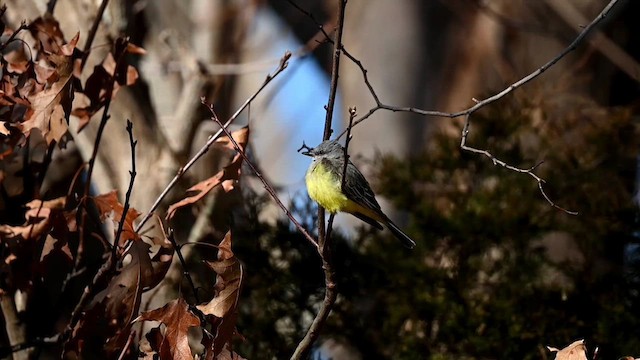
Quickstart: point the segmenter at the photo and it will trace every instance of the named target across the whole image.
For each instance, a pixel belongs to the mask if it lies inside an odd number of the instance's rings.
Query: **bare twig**
[[[110,0],[102,0],[99,8],[87,38],[84,48],[84,53],[81,60],[80,68],[83,69],[86,64],[91,48],[92,44],[94,40],[103,15],[106,8]]]
[[[287,2],[297,10],[306,16],[314,22],[318,28],[318,32],[324,37],[325,42],[334,43],[331,37],[324,28],[324,25],[319,22],[312,13],[304,9],[293,0],[287,0]],[[308,51],[313,47],[309,45],[309,41],[305,47]],[[319,34],[317,34],[310,39],[313,40],[317,38]],[[307,52],[303,52],[303,54],[305,53]]]
[[[622,71],[637,82],[640,82],[640,64],[631,56],[601,31],[596,29],[588,40],[591,46],[607,58]],[[588,20],[580,11],[580,10],[569,2],[561,2],[546,0],[547,5],[550,7],[569,25],[580,32],[579,24],[585,24]]]
[[[212,115],[211,119],[215,121],[221,128],[225,135],[229,138],[235,149],[243,158],[246,163],[262,183],[265,188],[277,204],[289,218],[295,226],[314,247],[319,247],[316,241],[297,220],[279,198],[275,190],[266,180],[253,164],[225,126],[219,119],[212,105],[207,103],[203,98],[202,103],[209,108]]]
[[[544,190],[543,185],[545,181],[533,172],[536,166],[530,169],[524,169],[518,168],[496,158],[488,151],[465,146],[467,136],[469,129],[470,115],[481,108],[486,106],[498,100],[539,76],[554,65],[577,47],[584,39],[609,13],[613,7],[617,4],[618,0],[611,0],[607,6],[584,28],[569,46],[549,61],[528,75],[513,83],[508,87],[497,93],[483,100],[477,102],[472,106],[464,110],[453,113],[425,110],[412,107],[400,107],[384,104],[379,98],[368,78],[366,69],[362,64],[362,62],[350,54],[347,50],[343,48],[344,54],[359,67],[363,75],[364,81],[376,103],[376,105],[365,114],[353,122],[353,127],[362,122],[379,110],[386,110],[394,112],[409,112],[425,116],[432,116],[454,118],[465,116],[465,123],[462,134],[461,147],[464,150],[484,155],[490,158],[495,165],[499,165],[513,171],[527,174],[531,176],[537,181],[540,192],[547,202],[554,207],[567,213],[568,214],[577,215],[577,212],[567,210],[555,204],[549,197]],[[338,138],[345,134],[346,130],[338,136]]]
[[[342,171],[341,184],[341,189],[343,193],[346,182],[346,176],[348,164],[349,162],[348,147],[352,138],[351,131],[353,120],[357,115],[357,112],[355,107],[349,109],[349,123],[347,128],[345,144],[344,149],[344,162]],[[325,240],[331,238],[332,227],[334,219],[334,214],[331,214],[328,221],[326,233]],[[323,251],[325,250],[324,242],[320,246]]]
[[[329,94],[329,99],[326,108],[326,114],[323,140],[327,140],[330,138],[332,131],[332,120],[336,97],[338,84],[340,61],[342,50],[342,36],[344,25],[344,16],[346,4],[346,0],[338,0],[339,4],[338,9],[336,30],[334,43],[334,47],[330,89]]]
[[[132,169],[129,171],[130,175],[130,182],[126,194],[121,219],[120,219],[112,248],[111,256],[115,259],[117,256],[117,251],[119,247],[120,239],[122,233],[124,229],[125,220],[130,207],[130,200],[136,175],[135,156],[135,150],[137,143],[133,136],[133,125],[131,121],[127,118],[127,125],[126,129],[128,133],[131,149],[131,159]],[[111,264],[114,267],[116,263],[114,260]]]
[[[52,14],[53,14],[57,1],[58,0],[49,0],[47,4],[47,13]]]
[[[123,347],[120,354],[118,358],[118,360],[123,360],[132,342],[134,337],[135,337],[136,333],[135,331],[131,331],[124,346]]]
[[[4,51],[6,47],[15,40],[17,35],[22,31],[28,29],[29,27],[26,22],[27,21],[22,21],[19,27],[12,32],[12,33],[6,41],[1,44],[0,45],[0,51]],[[0,15],[2,15],[6,9],[7,8],[4,4],[1,12],[0,10]],[[23,40],[19,40],[17,41],[21,41]],[[30,48],[29,49],[31,52]]]
[[[146,214],[137,225],[135,230],[137,231],[148,221],[152,214],[159,206],[161,202],[175,185],[190,168],[198,160],[206,153],[207,153],[210,147],[223,132],[239,115],[258,95],[275,77],[285,70],[288,64],[288,61],[291,56],[291,52],[286,52],[282,58],[278,67],[274,73],[267,76],[265,80],[255,93],[250,96],[236,111],[227,121],[224,125],[223,128],[210,137],[205,144],[184,166],[179,169],[174,177],[160,194]]]
[[[363,116],[354,121],[354,127],[365,120],[378,110],[382,109],[395,112],[409,112],[421,115],[428,116],[455,118],[473,113],[479,109],[500,99],[539,76],[554,65],[568,54],[577,48],[577,47],[591,31],[596,26],[605,18],[607,17],[613,7],[617,4],[619,0],[611,0],[607,6],[592,20],[566,48],[553,58],[536,70],[510,85],[501,91],[483,100],[475,102],[475,105],[461,111],[452,113],[446,112],[425,110],[413,107],[399,107],[385,104],[381,102],[377,101],[377,106],[373,108]],[[361,70],[366,77],[366,71],[359,61],[355,63],[360,66]],[[373,88],[368,84],[370,90]],[[347,55],[352,60],[354,58]]]
[[[107,260],[100,268],[94,276],[91,282],[84,289],[80,299],[76,305],[72,313],[68,324],[63,334],[59,339],[63,343],[68,340],[75,326],[80,319],[83,310],[90,300],[96,288],[106,280],[111,272],[111,269],[115,266],[111,263],[116,260],[110,255]]]
[[[181,264],[183,270],[183,274],[186,278],[192,290],[196,304],[200,303],[198,295],[197,288],[191,276],[186,262],[181,251],[181,246],[178,245],[176,241],[173,229],[169,229],[169,232],[167,238],[171,243],[175,250]]]
[[[119,222],[111,252],[106,262],[100,268],[93,278],[91,283],[86,286],[80,299],[73,311],[68,325],[60,340],[67,341],[73,329],[79,320],[83,309],[91,298],[96,288],[106,280],[115,272],[117,264],[117,252],[119,240],[123,230],[127,212],[130,206],[130,199],[136,174],[135,159],[135,149],[137,142],[133,137],[132,122],[127,119],[127,131],[129,135],[132,157],[132,169],[130,172],[130,183],[126,194],[122,216]],[[69,276],[75,273],[77,270],[76,268]]]
[[[512,171],[529,175],[536,180],[539,189],[544,198],[551,206],[568,214],[573,215],[578,215],[578,212],[568,210],[559,206],[553,202],[544,190],[543,185],[546,181],[536,174],[534,172],[535,169],[543,163],[540,162],[528,169],[520,168],[511,165],[497,158],[487,150],[479,149],[465,145],[469,131],[471,114],[467,114],[465,118],[465,123],[463,127],[460,146],[463,150],[478,154],[483,155],[490,159],[494,165],[502,167]]]
[[[318,212],[318,249],[322,261],[325,278],[325,293],[323,301],[320,308],[307,332],[298,345],[291,358],[292,359],[301,359],[306,356],[317,339],[323,326],[327,319],[334,305],[337,298],[337,293],[334,269],[333,268],[331,245],[331,231],[334,218],[334,214],[330,215],[326,230],[324,222],[325,216],[325,210],[319,205]],[[337,0],[338,4],[337,23],[335,32],[334,47],[334,52],[331,77],[331,84],[328,103],[326,109],[326,114],[323,140],[328,140],[332,132],[332,119],[336,96],[339,74],[340,59],[342,52],[342,37],[344,26],[344,20],[347,0]],[[347,149],[345,145],[345,164],[348,160],[347,155]],[[350,132],[351,125],[347,128]],[[345,177],[343,173],[343,183]],[[327,34],[323,32],[328,37]]]
[[[80,223],[78,227],[79,239],[74,268],[74,272],[78,269],[83,259],[84,251],[84,230],[86,222],[86,214],[88,210],[87,205],[87,200],[90,193],[91,185],[91,180],[101,140],[103,132],[110,117],[109,111],[112,95],[114,78],[108,87],[103,114],[98,129],[94,143],[93,151],[88,164],[83,195],[81,199],[80,210],[84,210],[80,218]]]

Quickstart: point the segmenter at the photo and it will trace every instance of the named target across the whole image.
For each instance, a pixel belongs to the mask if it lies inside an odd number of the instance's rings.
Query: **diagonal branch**
[[[577,215],[577,212],[564,209],[551,200],[544,190],[543,186],[544,180],[537,175],[533,171],[539,164],[530,169],[524,169],[516,167],[496,158],[489,151],[466,146],[466,138],[469,132],[470,116],[476,111],[500,99],[536,78],[553,66],[578,46],[586,37],[610,12],[619,0],[611,0],[607,6],[590,22],[566,48],[546,63],[531,73],[517,81],[501,91],[481,101],[476,101],[475,105],[461,111],[452,113],[428,110],[411,107],[401,107],[385,104],[379,98],[367,75],[367,70],[360,61],[343,48],[344,54],[358,66],[363,75],[363,79],[376,105],[361,117],[354,121],[353,126],[358,125],[379,110],[386,110],[394,112],[409,112],[425,116],[432,116],[454,118],[465,116],[465,121],[462,133],[461,144],[461,149],[486,156],[491,159],[494,164],[501,166],[512,171],[528,174],[534,178],[542,195],[551,206],[572,215]],[[345,134],[346,130],[338,136],[338,138]]]
[[[320,205],[318,208],[318,250],[322,261],[325,278],[325,293],[323,301],[320,308],[307,332],[298,345],[291,359],[301,359],[306,357],[312,346],[317,339],[334,305],[337,298],[337,293],[335,277],[335,272],[333,267],[332,256],[331,230],[333,225],[334,213],[330,217],[325,231],[325,211]],[[333,62],[331,76],[331,84],[328,103],[326,109],[326,114],[323,140],[328,140],[332,132],[332,118],[336,97],[339,75],[340,58],[342,53],[342,38],[346,6],[347,0],[337,0],[338,4],[337,23],[335,33]],[[345,145],[345,164],[347,160],[347,149]],[[321,31],[328,37],[321,26]],[[351,125],[347,128],[350,132]],[[343,174],[343,182],[345,177]]]
[[[454,113],[419,109],[414,107],[399,107],[385,104],[378,100],[377,105],[364,115],[354,121],[354,127],[368,118],[377,111],[382,109],[394,112],[409,112],[425,116],[429,116],[455,118],[470,114],[500,99],[539,76],[558,62],[571,52],[575,50],[578,46],[585,38],[602,20],[606,18],[619,1],[620,0],[611,0],[608,4],[578,35],[566,48],[553,58],[536,70],[510,85],[501,91],[483,100],[477,102],[472,106],[466,109]],[[372,86],[368,82],[366,75],[366,70],[359,61],[354,62],[360,67],[366,82],[371,92]],[[372,95],[376,100],[377,96],[373,91]],[[351,56],[347,56],[351,59],[355,59]]]
[[[271,186],[257,169],[230,133],[225,125],[222,124],[214,110],[213,105],[209,104],[202,98],[202,103],[209,108],[212,115],[211,119],[215,121],[221,128],[224,133],[229,139],[238,153],[242,156],[244,160],[258,178],[263,184],[265,188],[277,204],[285,213],[296,227],[303,235],[314,247],[318,247],[318,243],[295,218],[278,197],[275,189]]]
[[[463,150],[485,156],[490,159],[495,166],[500,166],[512,171],[529,175],[536,180],[539,190],[547,202],[553,207],[570,215],[578,215],[578,212],[569,210],[559,206],[553,201],[549,197],[544,190],[543,185],[546,181],[533,172],[543,163],[542,161],[527,169],[515,167],[497,158],[487,150],[480,149],[472,147],[466,145],[466,141],[469,133],[470,123],[470,118],[471,114],[467,114],[465,117],[465,122],[463,127],[460,146]]]
[[[110,0],[102,0],[91,28],[89,33],[85,44],[82,58],[80,68],[83,69],[86,64],[91,48],[93,42],[97,33],[100,24],[104,13],[107,6]],[[50,1],[55,4],[54,0]]]
[[[278,67],[274,73],[267,76],[265,80],[255,93],[250,96],[236,111],[227,121],[221,129],[209,138],[205,144],[184,166],[179,169],[174,177],[156,199],[149,210],[137,225],[135,230],[139,231],[145,223],[149,220],[153,213],[159,206],[161,202],[167,195],[170,191],[188,170],[206,153],[207,153],[210,147],[224,131],[258,95],[272,80],[287,68],[289,58],[291,57],[291,53],[287,51],[281,59]]]

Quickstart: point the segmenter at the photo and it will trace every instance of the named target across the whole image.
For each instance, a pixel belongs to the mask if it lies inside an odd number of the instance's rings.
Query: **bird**
[[[333,214],[340,212],[349,213],[361,220],[378,229],[383,230],[383,223],[390,231],[406,248],[413,249],[417,244],[384,214],[369,184],[364,176],[351,161],[347,159],[346,173],[344,168],[345,160],[345,148],[335,140],[326,140],[314,148],[307,147],[302,154],[313,158],[305,176],[306,186],[310,197],[327,211]],[[343,172],[346,176],[343,187],[342,178]]]

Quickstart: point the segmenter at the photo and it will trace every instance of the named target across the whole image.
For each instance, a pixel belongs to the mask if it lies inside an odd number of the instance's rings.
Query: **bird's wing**
[[[369,217],[357,212],[355,212],[350,214],[372,226],[377,229],[382,230],[383,226],[375,220]]]
[[[368,182],[362,174],[350,160],[347,166],[346,180],[345,185],[343,190],[346,196],[351,200],[366,208],[370,209],[378,213],[381,217],[386,218],[382,211]]]

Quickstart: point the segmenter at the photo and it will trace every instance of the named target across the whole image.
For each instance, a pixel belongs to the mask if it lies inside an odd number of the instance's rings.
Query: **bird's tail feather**
[[[387,226],[388,228],[398,240],[400,240],[405,247],[409,249],[411,249],[415,248],[416,244],[411,238],[395,225],[392,221],[388,220],[387,222]]]

